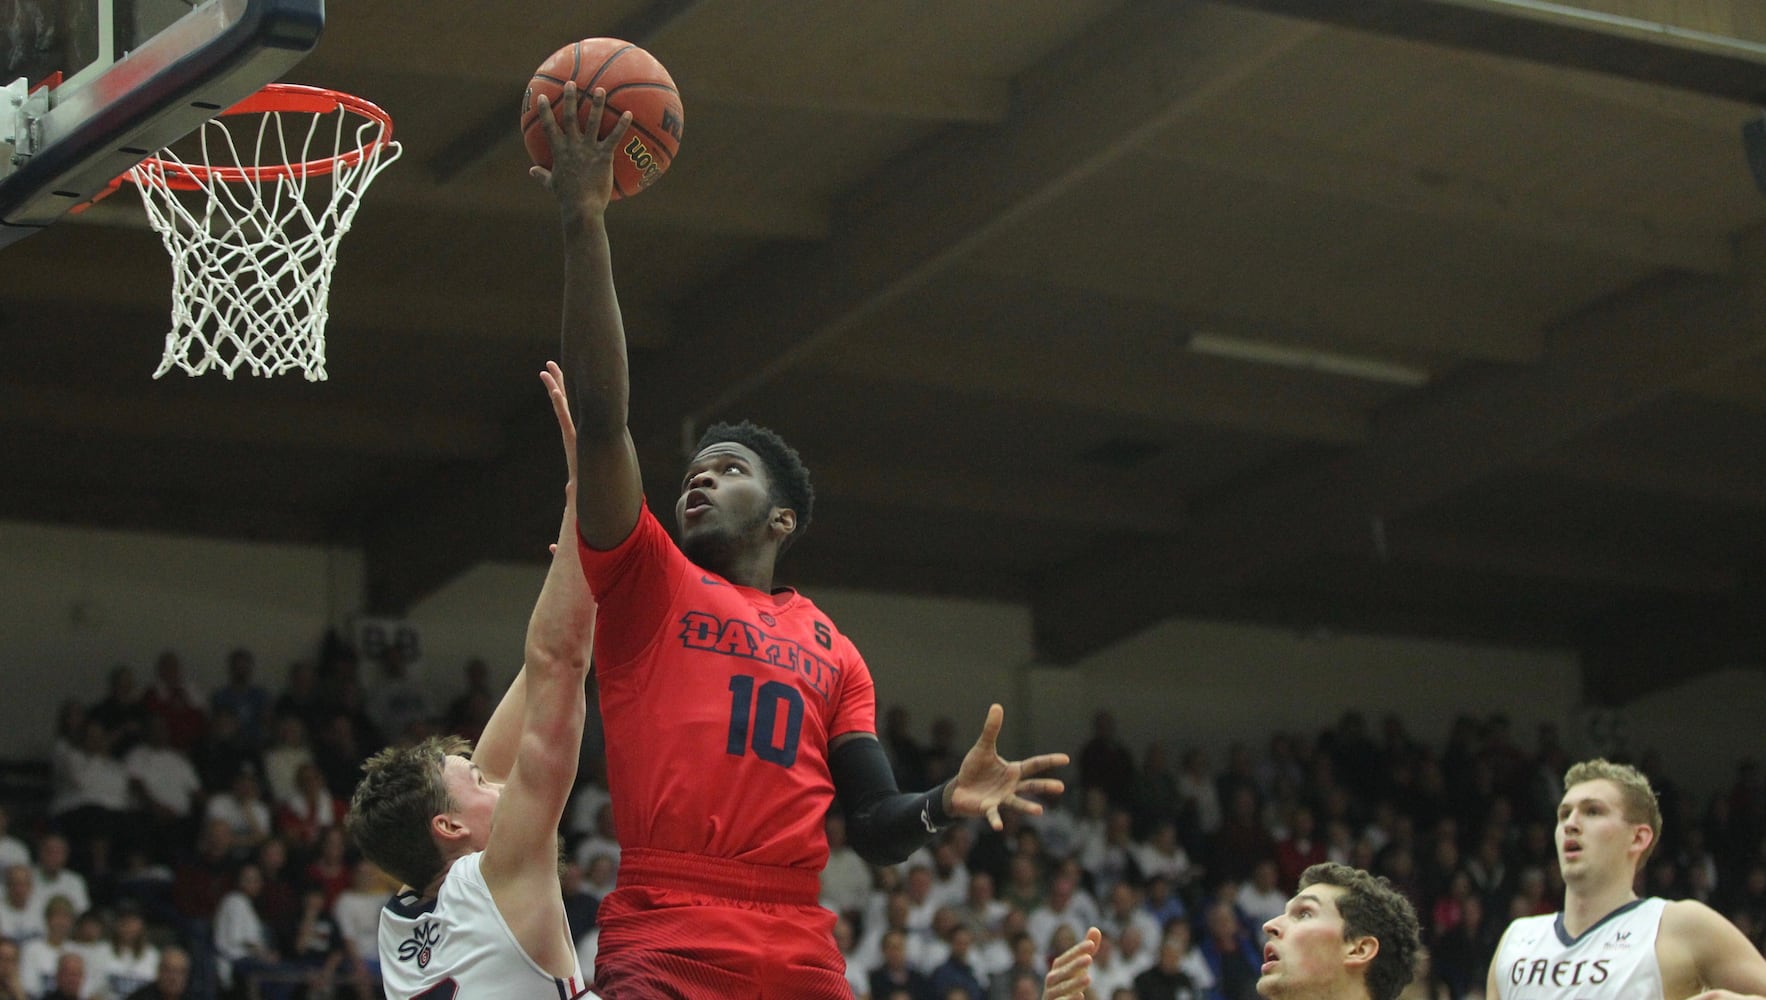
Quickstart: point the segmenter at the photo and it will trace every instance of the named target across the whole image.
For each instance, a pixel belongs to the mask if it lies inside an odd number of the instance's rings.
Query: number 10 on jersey
[[[750,748],[759,759],[788,768],[795,764],[804,710],[802,695],[794,686],[778,681],[769,681],[758,685],[755,676],[738,675],[731,678],[729,686],[732,697],[726,752],[735,756],[744,756]],[[781,704],[784,708],[783,733],[779,733]]]

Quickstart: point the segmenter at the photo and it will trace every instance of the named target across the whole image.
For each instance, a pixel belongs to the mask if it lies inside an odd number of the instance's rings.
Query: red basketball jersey
[[[645,504],[632,534],[615,549],[601,553],[578,541],[585,575],[598,604],[594,662],[606,739],[608,781],[618,839],[623,848],[651,848],[820,872],[829,855],[822,821],[835,796],[828,758],[829,740],[844,733],[876,731],[873,679],[857,650],[809,600],[789,589],[773,595],[736,585],[689,562]]]

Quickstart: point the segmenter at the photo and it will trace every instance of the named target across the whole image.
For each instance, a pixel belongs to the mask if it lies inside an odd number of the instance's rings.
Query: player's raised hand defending
[[[990,707],[982,733],[963,760],[957,777],[947,788],[947,811],[953,815],[984,816],[995,830],[1002,829],[1001,810],[1007,809],[1031,815],[1041,815],[1044,806],[1026,796],[1059,796],[1065,789],[1060,779],[1034,777],[1069,763],[1068,755],[1061,753],[1041,755],[1021,761],[1005,761],[997,752],[997,738],[1003,722],[1003,708],[995,703]]]
[[[577,441],[576,430],[565,393],[563,374],[556,362],[548,361],[540,377],[546,388],[557,420],[567,461],[567,493],[573,497],[577,478]]]
[[[553,154],[553,164],[550,170],[536,165],[530,168],[530,174],[540,180],[558,199],[567,219],[602,213],[612,198],[613,170],[614,159],[632,120],[631,112],[624,112],[605,138],[596,138],[606,105],[606,92],[597,86],[591,94],[586,128],[579,117],[580,96],[573,80],[564,84],[559,115],[555,115],[546,96],[542,94],[535,97],[541,123]]]
[[[1089,972],[1095,954],[1101,943],[1101,933],[1097,927],[1089,928],[1084,938],[1061,954],[1053,963],[1045,977],[1043,1000],[1083,1000],[1091,983]]]

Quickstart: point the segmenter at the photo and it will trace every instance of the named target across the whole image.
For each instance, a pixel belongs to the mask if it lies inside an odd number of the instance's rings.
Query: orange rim
[[[123,176],[140,184],[136,174],[143,170],[157,173],[165,187],[180,190],[201,190],[214,180],[234,184],[327,175],[341,167],[353,167],[369,154],[387,145],[393,138],[393,125],[390,115],[378,106],[364,99],[329,89],[293,84],[272,83],[220,113],[217,117],[259,113],[288,112],[320,115],[335,112],[340,106],[380,124],[381,128],[375,139],[361,147],[334,155],[297,163],[264,165],[248,167],[213,167],[209,165],[173,163],[150,155]]]

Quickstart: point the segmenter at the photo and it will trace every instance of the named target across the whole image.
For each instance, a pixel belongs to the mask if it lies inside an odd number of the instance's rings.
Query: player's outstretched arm
[[[581,569],[576,540],[575,483],[566,487],[566,500],[552,562],[530,618],[525,649],[526,694],[514,762],[498,803],[481,869],[502,917],[530,957],[555,975],[568,975],[574,960],[573,946],[563,928],[563,910],[557,870],[557,827],[575,779],[586,704],[585,689],[596,610]],[[555,370],[549,368],[544,380],[568,442],[569,415]]]
[[[1663,918],[1663,932],[1689,949],[1699,983],[1708,988],[1693,1000],[1761,1000],[1766,994],[1766,958],[1730,921],[1708,906],[1694,900],[1670,902]]]
[[[1094,927],[1087,930],[1085,937],[1064,952],[1054,961],[1045,977],[1043,1000],[1083,1000],[1091,981],[1089,973],[1093,958],[1101,942],[1101,933],[1098,928]]]
[[[613,278],[610,244],[605,225],[605,210],[612,197],[613,161],[632,118],[627,111],[604,139],[596,137],[607,97],[599,87],[590,96],[587,130],[579,122],[579,96],[574,83],[566,83],[561,99],[562,126],[545,96],[536,97],[540,120],[553,153],[553,168],[532,167],[531,173],[553,193],[559,205],[565,251],[564,304],[560,355],[577,417],[579,469],[596,490],[581,498],[577,516],[583,538],[596,549],[613,549],[631,533],[642,501],[642,485],[635,452],[628,430],[629,377],[624,329]]]
[[[498,782],[506,781],[514,762],[522,729],[527,693],[527,669],[524,663],[495,708],[474,748],[473,760],[488,779]],[[566,498],[567,511],[573,509],[577,476],[576,433],[566,400],[563,375],[557,363],[549,361],[541,377],[559,425],[567,467]]]
[[[1021,761],[1006,761],[998,756],[995,743],[1003,720],[1003,708],[993,704],[981,737],[966,756],[957,777],[925,793],[901,793],[880,743],[872,733],[841,733],[831,743],[830,762],[835,788],[846,815],[850,842],[861,858],[874,865],[898,864],[957,816],[986,816],[996,829],[1001,829],[1000,810],[1005,809],[1040,815],[1042,805],[1023,796],[1060,796],[1065,786],[1059,779],[1033,777],[1068,763],[1067,754],[1044,755]]]
[[[945,786],[946,807],[952,816],[984,816],[995,830],[1002,829],[1001,810],[1009,810],[1039,816],[1043,811],[1042,804],[1025,796],[1058,797],[1064,790],[1064,783],[1058,779],[1034,777],[1070,763],[1068,755],[1061,753],[1039,755],[1020,761],[1007,761],[997,753],[997,738],[1003,723],[1003,708],[996,703],[990,707],[982,732],[963,760],[957,776]]]

